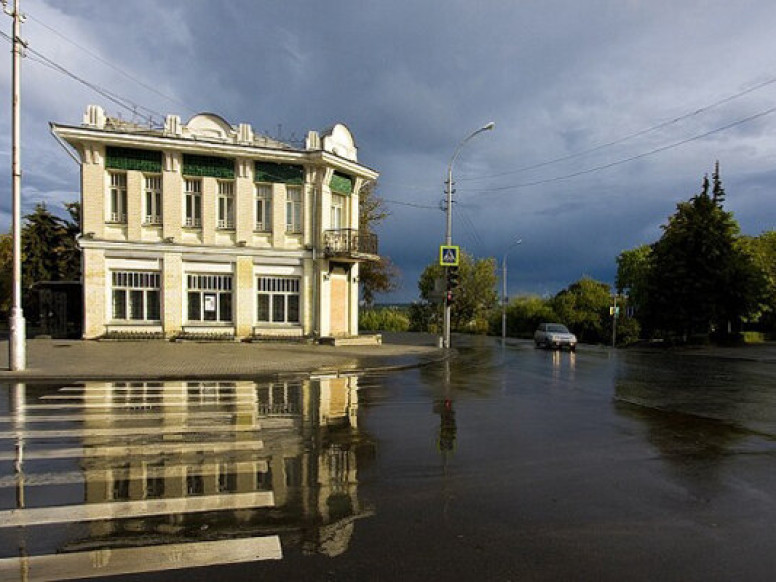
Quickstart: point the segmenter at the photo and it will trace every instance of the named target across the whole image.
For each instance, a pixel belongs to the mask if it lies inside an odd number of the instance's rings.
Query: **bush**
[[[437,334],[442,333],[443,324],[442,319],[442,309],[440,305],[424,301],[411,303],[409,310],[410,331]]]
[[[359,323],[359,329],[366,331],[388,331],[397,332],[408,331],[410,327],[410,320],[407,311],[404,309],[393,307],[383,307],[379,308],[365,309],[360,312]]]

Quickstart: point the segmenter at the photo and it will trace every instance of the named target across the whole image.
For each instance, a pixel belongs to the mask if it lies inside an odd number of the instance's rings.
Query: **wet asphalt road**
[[[493,339],[461,339],[461,357],[448,363],[382,375],[260,385],[250,383],[100,384],[26,386],[21,397],[10,385],[1,387],[0,525],[19,519],[15,527],[0,527],[0,579],[25,579],[26,574],[58,572],[121,580],[251,580],[774,580],[776,566],[776,365],[657,353],[618,352],[582,347],[576,354],[536,350],[529,342],[501,347]],[[30,510],[38,506],[66,506],[64,517],[41,517]],[[128,513],[116,520],[108,511],[122,502]],[[256,549],[258,562],[240,555],[246,544]],[[96,511],[88,518],[77,512],[85,505]],[[153,500],[168,500],[170,506],[154,507]]]

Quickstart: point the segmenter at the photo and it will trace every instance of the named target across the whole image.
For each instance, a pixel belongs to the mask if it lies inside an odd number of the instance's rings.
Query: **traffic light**
[[[459,285],[459,272],[458,267],[452,266],[447,268],[446,276],[447,278],[447,291],[450,292],[454,291]]]

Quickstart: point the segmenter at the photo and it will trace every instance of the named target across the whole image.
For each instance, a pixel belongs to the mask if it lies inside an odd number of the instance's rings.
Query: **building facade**
[[[81,238],[84,303],[84,339],[116,336],[262,338],[317,338],[358,336],[358,263],[378,259],[376,237],[359,234],[359,193],[366,184],[377,179],[378,173],[358,163],[355,143],[349,129],[340,123],[324,133],[308,132],[303,149],[254,133],[250,125],[232,126],[215,114],[198,114],[184,124],[177,115],[168,115],[163,128],[155,129],[107,117],[101,107],[90,105],[80,126],[52,124],[53,134],[76,149],[81,161]]]

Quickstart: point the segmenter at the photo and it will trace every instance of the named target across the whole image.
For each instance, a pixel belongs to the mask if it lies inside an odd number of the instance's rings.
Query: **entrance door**
[[[331,288],[330,301],[331,306],[330,310],[331,336],[340,337],[348,335],[349,308],[349,293],[347,277],[347,271],[343,268],[332,268],[331,272],[330,287]]]

